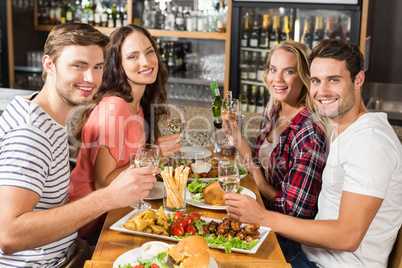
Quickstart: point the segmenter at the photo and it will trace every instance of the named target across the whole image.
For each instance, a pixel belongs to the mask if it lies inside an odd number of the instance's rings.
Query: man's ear
[[[359,90],[362,86],[365,80],[365,75],[363,71],[361,71],[356,75],[355,80],[355,87],[359,88]]]
[[[54,71],[54,68],[55,66],[52,60],[49,55],[45,55],[42,60],[43,67],[46,71],[48,75],[53,75]]]

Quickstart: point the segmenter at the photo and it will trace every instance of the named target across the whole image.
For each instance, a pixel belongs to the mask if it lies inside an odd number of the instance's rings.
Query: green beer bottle
[[[222,101],[217,83],[211,83],[211,88],[214,98],[214,100],[212,104],[213,119],[214,125],[217,129],[221,129],[222,127],[221,109],[222,105]]]

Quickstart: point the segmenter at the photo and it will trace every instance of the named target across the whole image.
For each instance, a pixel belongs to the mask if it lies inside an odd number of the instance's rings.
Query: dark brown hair
[[[52,29],[48,36],[44,46],[44,54],[49,56],[55,64],[60,56],[60,55],[63,48],[67,46],[73,45],[88,46],[92,45],[96,45],[102,48],[104,56],[106,56],[106,51],[109,40],[107,36],[103,34],[90,25],[81,23],[67,23],[58,25]],[[47,76],[47,72],[44,68],[42,74],[42,78],[45,82]]]
[[[153,122],[155,129],[154,137],[147,132],[147,141],[151,142],[153,137],[156,140],[161,134],[158,125],[158,123],[166,113],[166,108],[162,105],[151,106],[154,104],[167,104],[167,99],[165,86],[168,79],[168,71],[161,60],[156,43],[151,35],[146,29],[134,24],[130,24],[119,28],[112,33],[110,37],[110,43],[105,61],[102,83],[98,91],[93,97],[90,107],[85,109],[82,114],[82,119],[76,130],[75,137],[81,141],[81,132],[92,111],[100,102],[105,96],[118,96],[130,104],[133,100],[131,93],[131,87],[128,82],[127,76],[123,68],[122,63],[121,47],[127,36],[134,32],[141,32],[149,39],[154,49],[158,59],[158,74],[155,82],[147,85],[140,102],[144,112],[144,118],[149,127]],[[151,123],[151,115],[153,114],[153,121]],[[150,112],[153,108],[153,113]]]
[[[341,61],[346,61],[346,65],[351,77],[353,83],[355,80],[355,78],[358,73],[363,70],[364,66],[364,58],[359,48],[356,44],[344,40],[338,39],[324,39],[315,47],[310,55],[309,60],[310,65],[315,58],[330,58],[335,59]]]

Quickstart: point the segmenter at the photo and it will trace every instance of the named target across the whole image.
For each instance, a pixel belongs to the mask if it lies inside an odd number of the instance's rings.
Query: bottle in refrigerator
[[[283,19],[283,27],[281,31],[280,38],[280,42],[288,40],[290,40],[290,34],[289,21],[288,16],[284,16]]]
[[[219,88],[217,84],[218,83],[211,83],[211,88],[214,98],[214,102],[213,100],[212,105],[213,121],[214,125],[217,129],[221,129],[222,127],[221,109],[222,105],[222,100],[220,94]]]
[[[259,38],[259,42],[258,46],[261,48],[267,49],[269,46],[269,15],[267,14],[266,13],[263,17],[263,23]]]
[[[250,112],[255,112],[256,110],[256,99],[257,89],[257,85],[252,85],[251,88],[251,94],[249,96],[249,101],[247,110]]]
[[[250,21],[249,13],[246,13],[245,18],[245,22],[243,30],[243,33],[241,41],[241,46],[244,47],[248,47],[249,45],[250,34],[249,31],[250,31],[249,26],[249,19]]]
[[[252,54],[252,55],[249,66],[248,75],[248,80],[255,81],[257,78],[257,53],[255,50]]]
[[[340,18],[340,16],[335,16],[334,25],[333,27],[332,38],[337,39],[345,39],[343,31],[342,22]]]
[[[274,16],[273,19],[273,23],[272,30],[269,35],[269,48],[271,49],[276,46],[279,42],[279,38],[278,27],[279,27],[277,17],[278,19],[278,16]]]
[[[304,22],[304,28],[303,33],[301,38],[301,42],[306,45],[309,49],[312,49],[312,42],[313,36],[310,30],[311,26],[310,21],[311,23],[310,17],[306,17],[305,21]]]
[[[315,25],[313,34],[312,47],[313,49],[323,38],[323,32],[322,23],[323,17],[321,16],[316,16],[315,21]]]
[[[249,67],[250,67],[249,63],[250,61],[249,56],[249,52],[248,51],[244,51],[243,57],[241,58],[240,71],[241,80],[248,80]]]
[[[260,36],[259,32],[260,30],[258,25],[258,21],[256,18],[253,23],[253,27],[250,35],[249,46],[253,48],[257,48],[258,46]]]
[[[262,50],[261,55],[258,61],[257,72],[257,80],[258,82],[262,82],[263,80],[263,76],[265,69],[265,64],[267,52]]]
[[[263,113],[264,111],[265,106],[264,105],[264,95],[265,87],[260,85],[258,93],[256,95],[256,112],[259,113]]]
[[[241,92],[239,96],[240,107],[240,111],[247,111],[248,105],[248,85],[246,84],[242,84],[242,87]]]
[[[331,32],[332,24],[331,26],[332,21],[330,16],[327,16],[326,19],[326,26],[324,34],[323,39],[328,39],[332,38],[331,36]]]

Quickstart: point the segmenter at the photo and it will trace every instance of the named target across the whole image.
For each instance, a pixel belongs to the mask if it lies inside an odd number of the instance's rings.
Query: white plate
[[[188,188],[186,188],[186,200],[187,204],[202,208],[214,210],[226,210],[226,207],[228,206],[219,206],[209,205],[204,202],[204,200],[195,200],[191,198],[191,194],[192,195],[188,190]],[[250,190],[246,188],[242,187],[243,189],[241,193],[241,194],[245,194],[255,199],[256,199],[256,195]]]
[[[212,154],[211,151],[210,151],[206,149],[194,147],[183,147],[178,151],[185,153],[185,156],[180,157],[180,159],[203,159],[208,157]],[[170,157],[175,158],[175,157],[171,155]]]
[[[115,261],[113,265],[113,268],[119,268],[119,264],[123,266],[130,263],[133,267],[138,264],[139,264],[138,261],[143,260],[141,252],[141,248],[137,248],[126,252],[118,257]],[[218,268],[218,266],[215,260],[211,257],[210,256],[210,261],[209,268]],[[169,245],[171,247],[175,245]]]
[[[162,199],[163,197],[164,186],[163,182],[159,182],[159,181],[155,183],[150,193],[147,197],[143,198],[145,200],[149,200]]]
[[[140,212],[139,210],[133,210],[125,216],[119,220],[109,228],[113,230],[131,234],[149,237],[157,239],[169,240],[170,241],[178,242],[179,240],[169,236],[164,236],[142,232],[134,231],[126,229],[123,225],[125,223],[134,215]],[[251,250],[247,250],[232,248],[232,252],[238,252],[242,253],[255,254],[261,245],[264,240],[265,240],[271,229],[271,228],[261,226],[259,230],[260,234],[259,241]],[[209,222],[213,220],[218,223],[223,222],[215,219],[207,218],[201,218],[207,222]],[[224,250],[223,246],[216,248],[219,249]],[[247,224],[242,224],[241,227],[247,226]]]

